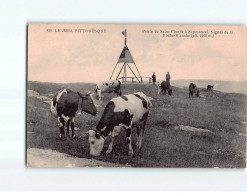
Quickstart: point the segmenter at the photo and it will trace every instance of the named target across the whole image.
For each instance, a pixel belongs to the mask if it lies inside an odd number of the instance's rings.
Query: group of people
[[[171,77],[169,72],[167,72],[166,77],[166,82],[170,84],[170,81]],[[155,72],[153,72],[152,79],[154,86],[156,83],[156,76]]]

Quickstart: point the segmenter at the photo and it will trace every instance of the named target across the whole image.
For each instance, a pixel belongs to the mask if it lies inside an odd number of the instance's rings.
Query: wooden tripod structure
[[[143,81],[139,71],[130,52],[128,47],[127,46],[127,32],[125,29],[122,33],[125,37],[125,43],[124,47],[116,64],[111,75],[110,80],[111,80],[116,68],[119,63],[123,63],[123,64],[116,78],[116,80],[118,79],[122,71],[123,73],[122,79],[123,83],[125,83],[127,82],[127,78],[132,78],[132,82],[135,77],[139,83],[142,83]],[[134,77],[127,77],[127,68],[133,73]],[[138,74],[138,77],[132,67],[128,64],[134,64],[136,70]]]

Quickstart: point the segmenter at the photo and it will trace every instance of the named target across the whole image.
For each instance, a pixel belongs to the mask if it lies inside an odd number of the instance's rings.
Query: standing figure
[[[169,73],[170,72],[167,72],[166,77],[166,82],[168,83],[168,87],[170,87],[170,81],[171,77]]]
[[[153,82],[154,86],[156,83],[156,76],[154,71],[152,77]]]

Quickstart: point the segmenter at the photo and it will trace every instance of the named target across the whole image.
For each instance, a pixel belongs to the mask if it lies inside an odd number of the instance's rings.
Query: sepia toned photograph
[[[158,168],[246,168],[247,80],[247,41],[246,26],[228,25],[171,25],[105,24],[28,24],[27,37],[27,73],[26,106],[26,167],[106,167],[133,168],[137,167]]]

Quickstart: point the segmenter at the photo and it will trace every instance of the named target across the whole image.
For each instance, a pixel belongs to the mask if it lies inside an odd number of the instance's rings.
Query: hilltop
[[[133,131],[133,137],[132,141],[135,155],[132,157],[126,156],[127,148],[125,140],[125,132],[121,133],[114,143],[113,154],[109,156],[103,154],[95,159],[107,162],[116,163],[140,167],[246,167],[246,110],[247,96],[243,94],[225,93],[218,91],[208,92],[201,88],[201,98],[188,98],[188,89],[173,86],[173,96],[158,95],[156,86],[152,85],[132,84],[122,85],[122,93],[126,94],[141,91],[155,99],[149,115],[145,134],[143,140],[143,147],[137,152],[135,145],[136,139],[135,128]],[[72,141],[68,139],[63,142],[56,140],[58,136],[59,132],[56,119],[50,114],[49,105],[34,97],[27,97],[27,147],[32,148],[49,149],[79,157],[90,158],[89,153],[89,145],[86,137]],[[67,88],[84,93],[93,90],[94,84],[88,83],[57,84],[52,83],[28,82],[27,89],[33,90],[44,96],[50,96],[63,88]],[[97,104],[101,104],[102,108],[98,108],[99,113],[94,117],[86,114],[82,117],[76,117],[76,125],[79,129],[76,133],[77,137],[81,135],[86,131],[96,126],[103,112],[104,107],[109,100],[116,95],[113,94],[106,94],[102,102],[96,101]]]

